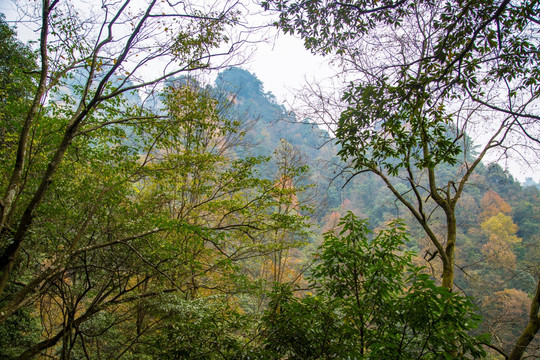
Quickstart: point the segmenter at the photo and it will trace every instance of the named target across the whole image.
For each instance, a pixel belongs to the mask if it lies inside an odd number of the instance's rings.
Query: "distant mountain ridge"
[[[271,153],[280,140],[284,139],[291,144],[298,147],[312,160],[317,159],[321,153],[318,149],[329,136],[327,132],[321,129],[317,125],[298,121],[293,113],[289,113],[285,107],[276,103],[275,97],[270,93],[264,92],[262,83],[256,76],[241,68],[233,67],[220,73],[215,82],[216,89],[220,92],[226,92],[234,96],[235,109],[238,114],[248,114],[251,120],[258,120],[246,136],[257,145],[255,150],[258,155]]]

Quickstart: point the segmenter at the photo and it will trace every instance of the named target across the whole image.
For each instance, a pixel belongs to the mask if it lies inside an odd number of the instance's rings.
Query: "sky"
[[[276,97],[278,103],[283,103],[287,108],[293,101],[295,95],[307,81],[312,82],[323,81],[332,76],[335,72],[328,63],[326,58],[313,55],[303,47],[303,40],[287,35],[280,34],[274,43],[263,43],[259,45],[257,51],[251,60],[242,66],[256,75],[258,79],[262,81],[265,91],[271,91]],[[505,169],[508,169],[515,179],[523,182],[530,176],[536,183],[540,183],[540,168],[533,166],[529,166],[519,159],[509,159],[498,163]],[[490,159],[488,154],[487,161],[497,161],[495,157]]]
[[[265,90],[270,91],[274,94],[279,102],[283,102],[291,98],[296,90],[300,89],[306,81],[321,80],[332,74],[325,59],[319,56],[315,56],[304,48],[302,40],[288,35],[280,34],[273,43],[263,43],[258,46],[257,50],[252,59],[243,66],[247,70],[255,74],[264,84]]]
[[[283,104],[287,107],[294,102],[295,95],[307,81],[312,82],[319,82],[331,76],[334,71],[323,57],[313,55],[303,47],[302,41],[289,35],[277,34],[277,30],[268,30],[268,41],[256,44],[253,48],[253,54],[241,67],[253,73],[262,81],[265,91],[273,93],[278,103]],[[508,168],[515,178],[522,182],[528,177],[532,177],[536,182],[540,182],[540,169],[533,169],[511,161],[501,164],[504,168]],[[14,3],[10,1],[0,1],[0,12],[6,13],[8,20],[15,15],[14,11],[15,7]],[[268,21],[268,17],[260,16],[261,21]],[[19,35],[24,31],[19,27]]]
[[[279,102],[283,102],[292,96],[295,89],[300,89],[306,80],[321,80],[331,74],[330,68],[325,63],[325,59],[319,56],[315,56],[305,49],[301,40],[292,36],[278,33],[276,29],[268,29],[265,34],[266,42],[259,42],[249,50],[254,50],[252,55],[241,67],[255,74],[263,82],[265,90],[273,93]],[[269,17],[261,14],[260,6],[252,2],[248,7],[251,13],[249,21],[255,21],[261,24],[270,22]],[[0,1],[0,13],[5,13],[9,21],[17,16],[15,2],[8,0]],[[22,38],[34,37],[23,25],[18,27],[18,35]]]

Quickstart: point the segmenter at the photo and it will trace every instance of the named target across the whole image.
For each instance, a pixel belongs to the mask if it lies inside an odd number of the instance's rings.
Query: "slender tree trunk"
[[[31,106],[26,116],[19,138],[17,149],[15,162],[8,186],[3,197],[0,201],[0,230],[3,231],[8,221],[8,217],[12,210],[13,203],[16,196],[20,190],[21,182],[21,177],[24,167],[28,142],[28,137],[31,128],[37,116],[44,97],[47,83],[48,67],[47,42],[49,13],[52,9],[49,4],[49,0],[44,0],[42,6],[42,23],[40,41],[41,73],[39,83]]]
[[[454,264],[454,260],[452,257],[447,263],[443,262],[442,281],[442,286],[450,290],[450,292],[453,288],[454,270],[453,271]]]
[[[540,328],[540,316],[539,312],[540,308],[540,278],[537,283],[535,294],[532,300],[531,305],[529,318],[529,322],[516,342],[508,360],[517,360],[521,359],[526,349],[530,343],[534,338]]]
[[[447,242],[445,247],[446,261],[443,261],[442,286],[452,291],[454,282],[454,272],[455,252],[456,234],[457,232],[455,215],[452,208],[446,211],[447,223]]]

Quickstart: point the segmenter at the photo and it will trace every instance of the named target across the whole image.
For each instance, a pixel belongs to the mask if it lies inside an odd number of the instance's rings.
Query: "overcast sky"
[[[274,44],[260,44],[252,60],[243,66],[245,68],[253,73],[263,82],[265,90],[273,93],[279,103],[284,103],[286,107],[292,102],[296,92],[308,81],[320,81],[332,76],[333,72],[327,63],[325,58],[313,55],[304,49],[302,40],[286,35],[280,35]],[[513,176],[523,183],[527,177],[531,177],[535,182],[540,183],[540,168],[534,165],[529,166],[521,159],[509,159],[498,162],[502,167],[509,170]],[[496,157],[491,159],[487,156],[488,161],[497,161]]]
[[[300,88],[304,84],[306,80],[321,80],[331,74],[325,63],[325,59],[319,56],[315,56],[305,49],[301,40],[288,35],[281,34],[276,39],[276,43],[263,43],[259,45],[254,55],[252,60],[245,64],[245,68],[255,74],[263,83],[266,90],[272,92],[280,103],[291,97],[293,91]]]

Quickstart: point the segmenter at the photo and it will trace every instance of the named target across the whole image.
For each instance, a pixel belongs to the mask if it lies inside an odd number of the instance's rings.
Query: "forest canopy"
[[[268,1],[261,4],[270,15],[276,15],[277,30],[301,36],[308,51],[330,57],[355,79],[341,85],[338,117],[328,121],[315,115],[326,113],[315,105],[307,119],[280,105],[257,77],[233,64],[241,63],[253,38],[246,5],[238,2],[103,2],[85,12],[69,1],[47,0],[27,5],[16,21],[0,17],[0,358],[5,359],[473,359],[540,358],[540,280],[540,189],[522,185],[498,164],[488,162],[489,155],[538,154],[539,6],[537,2],[481,1],[462,2]],[[15,31],[24,22],[38,29],[37,42],[23,43]],[[203,71],[217,74],[214,84],[199,76]],[[480,130],[488,136],[486,141],[476,138]]]

